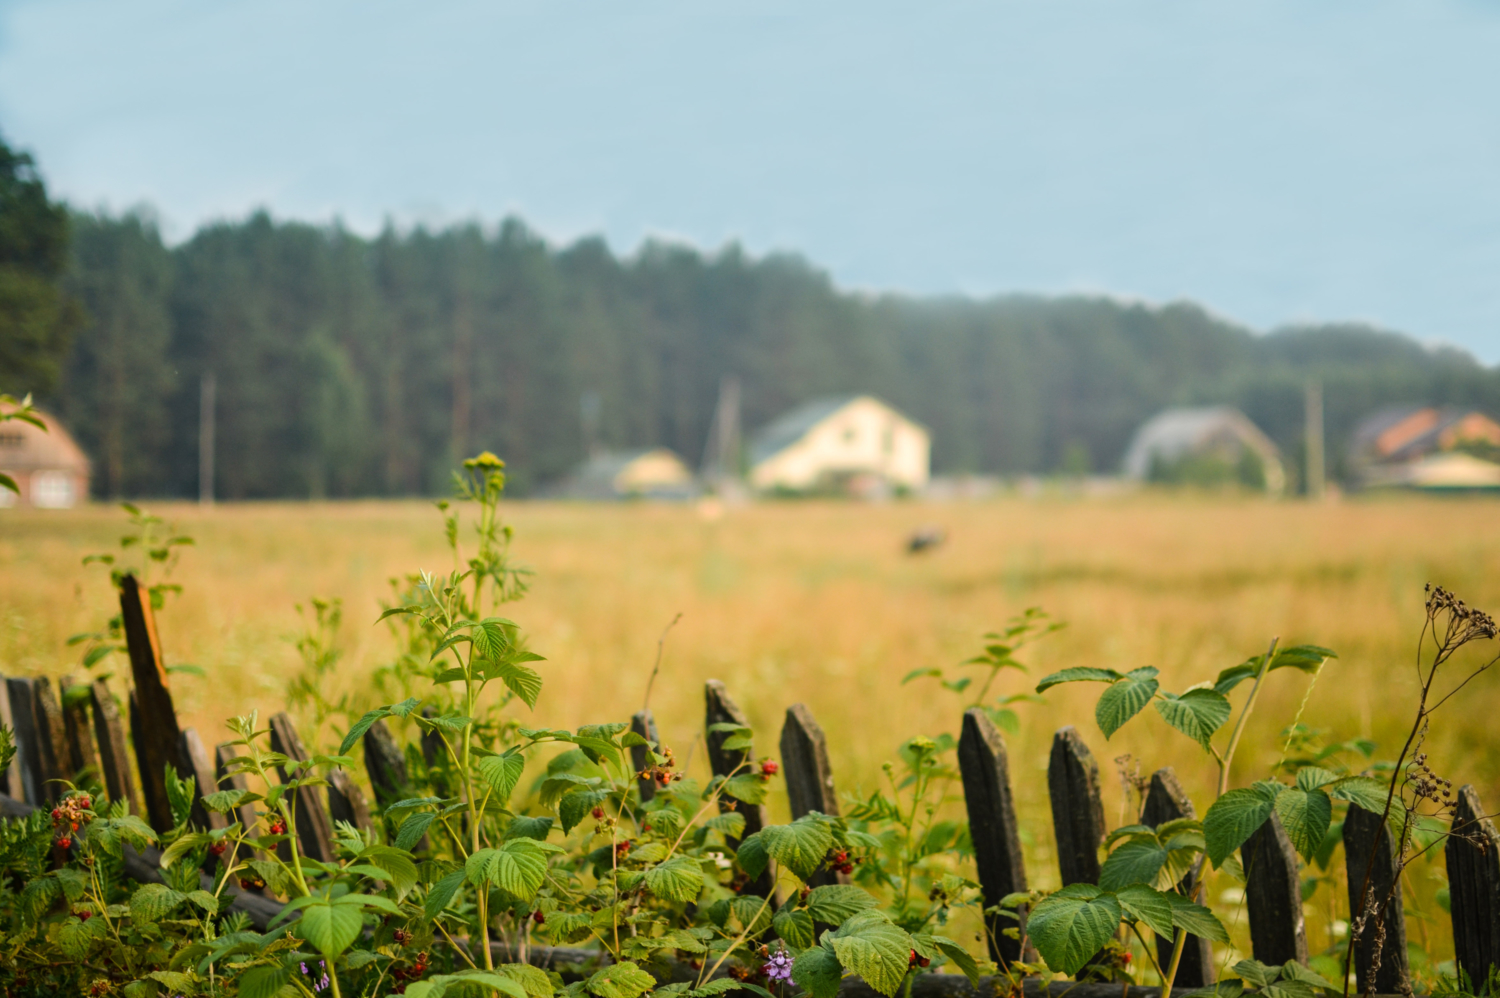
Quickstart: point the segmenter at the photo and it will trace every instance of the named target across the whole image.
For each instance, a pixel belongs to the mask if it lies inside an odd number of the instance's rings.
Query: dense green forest
[[[1500,374],[1458,351],[1429,350],[1402,336],[1355,326],[1295,327],[1260,336],[1185,302],[1158,307],[1085,297],[914,298],[844,292],[807,261],[786,254],[753,259],[733,245],[713,253],[653,242],[622,258],[597,238],[556,249],[514,218],[488,230],[476,224],[358,236],[339,227],[275,221],[265,214],[204,227],[183,244],[169,248],[148,216],[74,213],[52,330],[73,330],[57,371],[40,361],[0,367],[0,391],[37,391],[40,402],[60,415],[96,461],[95,485],[101,495],[190,495],[196,492],[200,377],[213,372],[218,396],[217,493],[228,498],[420,494],[440,490],[456,458],[486,447],[508,458],[521,493],[562,474],[584,455],[579,399],[597,393],[605,446],[667,445],[696,464],[704,447],[721,377],[737,374],[743,387],[745,425],[752,429],[808,397],[863,390],[883,397],[932,429],[936,473],[1113,470],[1135,426],[1165,404],[1226,402],[1240,406],[1298,462],[1304,383],[1323,380],[1334,470],[1353,424],[1374,407],[1393,402],[1475,403],[1500,412]],[[0,358],[14,336],[8,316],[0,330]],[[55,317],[82,307],[71,326]]]

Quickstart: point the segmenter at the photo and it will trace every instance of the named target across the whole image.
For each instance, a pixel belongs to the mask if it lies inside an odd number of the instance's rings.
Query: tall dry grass
[[[1405,497],[1319,505],[1227,498],[1144,495],[1100,500],[1008,500],[956,505],[791,503],[736,508],[712,521],[690,506],[510,504],[517,558],[537,571],[531,596],[509,610],[548,661],[536,721],[553,727],[624,718],[640,707],[659,632],[679,612],[652,700],[664,738],[683,756],[701,725],[703,680],[722,678],[752,717],[763,751],[772,751],[785,706],[807,702],[828,733],[836,779],[844,791],[872,787],[903,737],[956,730],[961,701],[935,686],[898,685],[916,667],[950,667],[977,651],[981,634],[1027,606],[1040,605],[1070,626],[1035,647],[1030,680],[1068,665],[1160,668],[1164,687],[1178,690],[1264,649],[1270,637],[1328,645],[1339,653],[1316,680],[1282,671],[1269,679],[1235,768],[1237,784],[1264,775],[1282,752],[1279,732],[1295,715],[1338,738],[1370,736],[1392,755],[1409,719],[1424,581],[1442,583],[1482,609],[1500,609],[1500,507],[1494,501]],[[357,699],[370,699],[369,672],[392,654],[387,631],[373,624],[391,577],[420,568],[448,569],[436,513],[425,502],[161,506],[155,509],[197,539],[174,574],[186,591],[159,616],[168,661],[199,663],[209,676],[174,680],[180,711],[211,740],[232,713],[279,710],[297,657],[290,641],[303,627],[293,605],[312,596],[342,598],[346,612],[339,683]],[[63,645],[69,634],[95,628],[115,611],[105,571],[79,561],[116,543],[124,518],[110,507],[63,512],[0,513],[0,672],[76,674],[78,651]],[[1020,706],[1021,732],[1010,741],[1034,884],[1056,884],[1043,773],[1052,732],[1076,724],[1100,764],[1109,819],[1120,821],[1126,805],[1112,760],[1129,753],[1149,770],[1172,764],[1198,801],[1209,800],[1214,772],[1197,748],[1148,712],[1106,742],[1091,717],[1097,685],[1051,690],[1045,704]],[[1429,751],[1446,776],[1477,785],[1485,799],[1500,804],[1500,741],[1491,734],[1500,705],[1500,675],[1484,677],[1450,707],[1430,738]],[[945,527],[949,543],[922,557],[904,554],[903,538],[923,523]],[[1440,862],[1414,866],[1415,909],[1430,911]],[[1442,954],[1447,922],[1413,925]],[[1315,948],[1326,942],[1325,918],[1308,922]],[[1005,692],[1027,689],[1027,677],[1004,677]]]

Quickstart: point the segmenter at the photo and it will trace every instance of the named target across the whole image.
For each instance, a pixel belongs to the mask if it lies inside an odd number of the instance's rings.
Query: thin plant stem
[[[642,711],[649,710],[649,703],[655,680],[659,672],[663,658],[665,641],[669,633],[682,618],[683,612],[678,612],[662,632],[657,643],[657,650],[654,665],[647,684]]]
[[[1216,796],[1221,797],[1227,792],[1231,764],[1247,720],[1255,704],[1264,678],[1270,667],[1279,642],[1279,636],[1273,638],[1256,677],[1250,693],[1234,729],[1220,765],[1220,777]]]

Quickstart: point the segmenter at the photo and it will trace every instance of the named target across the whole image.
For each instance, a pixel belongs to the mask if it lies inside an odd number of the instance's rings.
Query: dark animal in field
[[[938,547],[946,541],[946,531],[938,527],[922,527],[913,532],[907,540],[906,548],[909,554],[917,554]]]

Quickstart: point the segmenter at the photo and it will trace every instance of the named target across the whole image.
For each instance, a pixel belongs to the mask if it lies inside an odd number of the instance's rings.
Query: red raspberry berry
[[[211,845],[209,851],[215,856],[222,856],[227,849],[227,843],[220,841]]]
[[[597,807],[597,806],[592,809],[592,817],[596,820],[601,820],[605,817],[605,813],[602,807]]]
[[[286,830],[285,824],[279,819],[273,819],[269,826],[269,830],[270,834],[283,834]]]
[[[73,913],[82,921],[86,922],[92,917],[93,913],[88,910],[80,910]]]
[[[762,762],[760,768],[762,776],[767,778],[775,776],[779,771],[779,766],[775,760],[767,760]]]
[[[56,842],[57,846],[65,850],[71,848],[71,839],[67,837],[61,837]]]
[[[545,914],[539,909],[532,913],[533,920],[538,924],[545,924]]]

